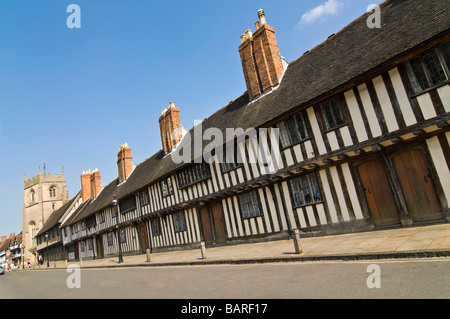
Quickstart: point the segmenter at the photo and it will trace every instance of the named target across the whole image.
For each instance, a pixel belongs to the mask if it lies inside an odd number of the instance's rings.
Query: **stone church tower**
[[[23,237],[22,242],[25,247],[25,260],[29,260],[33,264],[36,260],[36,241],[35,236],[42,227],[52,213],[68,201],[68,193],[65,180],[64,168],[62,168],[62,174],[52,174],[47,173],[41,174],[40,166],[38,170],[38,175],[27,180],[24,174],[23,212],[23,227],[22,231]]]

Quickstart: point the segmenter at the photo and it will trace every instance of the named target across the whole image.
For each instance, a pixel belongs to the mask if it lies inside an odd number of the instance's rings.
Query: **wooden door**
[[[79,260],[79,245],[77,242],[75,245],[75,251],[74,249],[75,256],[75,260]]]
[[[441,211],[440,205],[423,153],[421,150],[407,150],[393,157],[394,164],[402,189],[408,210],[414,222],[442,219],[443,215]]]
[[[220,202],[210,204],[209,206],[204,206],[199,209],[200,217],[202,225],[203,235],[203,239],[206,244],[218,243],[222,243],[226,242],[226,232],[223,213],[222,206]]]
[[[367,202],[369,210],[375,225],[379,226],[399,224],[400,222],[399,212],[395,201],[394,196],[381,159],[376,159],[364,163],[358,166],[358,170]]]
[[[219,202],[217,202],[211,205],[211,209],[213,220],[214,225],[215,239],[216,243],[222,243],[226,242],[226,232],[224,220],[224,216],[222,208],[222,204]]]
[[[148,248],[149,250],[149,245],[148,234],[146,224],[145,222],[139,225],[139,236],[141,251],[145,253]]]
[[[201,206],[199,210],[203,233],[203,239],[206,244],[210,244],[213,243],[214,239],[212,228],[210,215],[208,206]]]
[[[98,236],[97,238],[96,236],[97,252],[97,256],[98,258],[102,258],[104,257],[103,244],[103,238],[102,236]]]

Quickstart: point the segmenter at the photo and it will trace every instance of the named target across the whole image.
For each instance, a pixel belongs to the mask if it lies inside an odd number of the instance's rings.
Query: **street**
[[[52,298],[65,299],[89,298],[111,299],[139,299],[143,298],[160,299],[254,299],[357,298],[402,298],[450,298],[450,258],[435,258],[433,259],[395,260],[378,260],[371,262],[306,262],[236,265],[189,266],[181,267],[152,267],[101,269],[83,269],[71,272],[58,270],[13,271],[0,276],[0,299],[9,298],[42,299]],[[378,283],[380,288],[369,288],[367,283]]]

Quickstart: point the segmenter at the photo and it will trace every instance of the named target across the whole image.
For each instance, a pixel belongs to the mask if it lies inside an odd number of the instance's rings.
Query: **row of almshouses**
[[[450,46],[448,41],[405,62],[358,83],[343,92],[306,107],[274,124],[280,131],[279,146],[281,157],[273,159],[274,173],[267,174],[267,166],[253,163],[234,163],[191,164],[141,189],[119,199],[118,221],[113,207],[108,205],[86,219],[75,221],[63,229],[64,244],[69,248],[69,259],[115,255],[118,251],[117,241],[119,237],[123,253],[143,252],[148,248],[153,251],[195,246],[202,241],[211,244],[286,238],[294,227],[305,233],[316,232],[325,234],[390,225],[407,225],[432,221],[450,221],[448,202],[450,198],[450,130],[450,87],[448,83]],[[440,59],[441,82],[425,84],[440,74],[432,74],[439,71],[423,65],[424,79],[415,68],[416,59],[425,59],[429,55],[437,55]],[[116,180],[100,192],[111,194],[128,182],[118,185]],[[238,146],[248,154],[248,139],[246,147]],[[130,174],[137,174],[138,167]]]

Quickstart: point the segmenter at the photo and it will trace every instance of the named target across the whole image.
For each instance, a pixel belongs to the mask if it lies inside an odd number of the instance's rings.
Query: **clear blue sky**
[[[23,173],[29,178],[36,175],[45,160],[47,172],[59,174],[64,165],[70,199],[79,191],[81,170],[99,168],[104,186],[117,177],[117,154],[120,144],[127,142],[132,149],[134,163],[138,165],[161,148],[158,123],[159,112],[172,101],[181,109],[181,124],[189,130],[196,120],[204,119],[246,91],[245,83],[237,48],[240,43],[240,35],[247,29],[253,30],[259,8],[265,9],[267,23],[274,27],[281,55],[289,61],[294,60],[364,13],[368,5],[381,0],[331,0],[297,1],[273,0],[243,1],[230,0],[226,1],[74,0],[0,0],[0,235],[19,234],[22,228]],[[66,24],[68,6],[73,3],[81,7],[81,29],[69,29]]]

